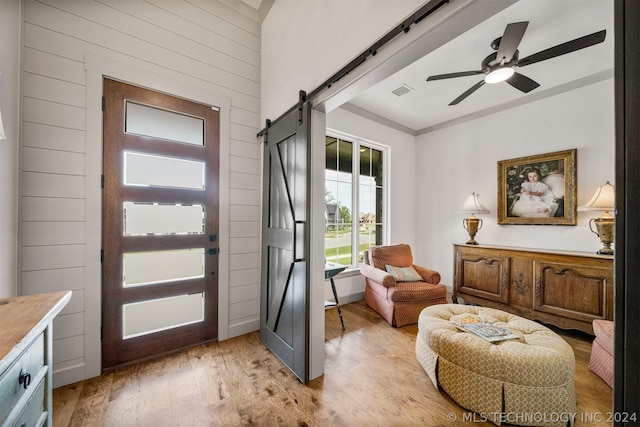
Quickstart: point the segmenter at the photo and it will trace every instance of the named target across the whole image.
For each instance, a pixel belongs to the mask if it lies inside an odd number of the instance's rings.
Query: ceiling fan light
[[[485,82],[491,84],[499,83],[504,81],[511,77],[515,72],[513,68],[509,66],[500,67],[493,70],[485,76]]]

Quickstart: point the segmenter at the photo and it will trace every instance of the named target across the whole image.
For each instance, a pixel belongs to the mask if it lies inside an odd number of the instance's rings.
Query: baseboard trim
[[[76,365],[68,366],[63,368],[53,369],[53,381],[52,388],[56,388],[71,384],[88,379],[85,375],[85,363],[81,363]]]
[[[260,329],[260,319],[258,318],[253,319],[242,322],[235,324],[229,324],[229,331],[228,338],[232,338],[252,332],[256,331]]]
[[[362,292],[358,292],[353,294],[345,295],[339,297],[340,304],[343,305],[354,302],[363,300],[364,298],[364,291]]]

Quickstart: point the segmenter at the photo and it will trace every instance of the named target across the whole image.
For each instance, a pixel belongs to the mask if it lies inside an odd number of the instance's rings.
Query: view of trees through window
[[[383,244],[383,163],[384,151],[366,145],[358,141],[351,141],[327,135],[326,140],[325,199],[325,261],[348,265],[356,265],[362,261],[362,252],[373,246]]]

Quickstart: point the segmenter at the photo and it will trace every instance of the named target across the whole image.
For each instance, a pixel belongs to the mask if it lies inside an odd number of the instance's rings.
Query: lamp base
[[[614,255],[614,250],[609,247],[605,247],[597,251],[597,254],[604,255]]]
[[[463,225],[465,229],[468,233],[470,238],[465,244],[472,245],[478,245],[478,242],[474,239],[477,232],[482,226],[482,219],[476,217],[472,214],[471,216],[463,220]]]
[[[607,212],[598,218],[592,218],[589,222],[590,230],[599,237],[603,246],[597,253],[603,255],[613,255],[614,251],[611,247],[614,235],[614,218]],[[593,229],[595,225],[596,230]]]

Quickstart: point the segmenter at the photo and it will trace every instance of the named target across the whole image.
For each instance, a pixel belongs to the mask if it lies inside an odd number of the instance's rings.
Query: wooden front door
[[[267,130],[264,152],[263,225],[261,296],[261,340],[304,384],[309,380],[309,310],[310,200],[309,196],[310,172],[310,105],[302,102],[298,109],[285,116]]]
[[[219,112],[215,108],[104,78],[103,161],[103,213],[102,314],[103,336],[102,347],[103,369],[135,361],[200,343],[217,339],[218,284],[217,280],[218,220]]]

